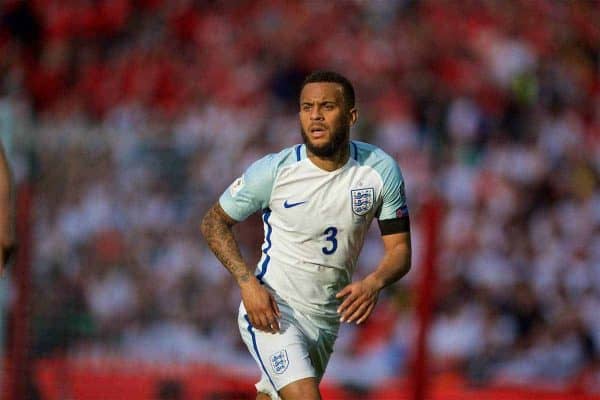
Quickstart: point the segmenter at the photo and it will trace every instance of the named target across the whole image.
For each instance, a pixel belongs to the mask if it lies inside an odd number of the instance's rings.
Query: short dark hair
[[[345,77],[337,72],[324,70],[319,70],[311,73],[305,78],[301,86],[301,90],[309,83],[328,82],[340,84],[342,86],[343,92],[344,101],[348,107],[348,109],[352,109],[355,105],[355,92],[352,83]]]

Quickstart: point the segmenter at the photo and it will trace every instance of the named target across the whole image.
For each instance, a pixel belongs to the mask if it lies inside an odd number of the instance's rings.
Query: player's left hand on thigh
[[[354,322],[359,325],[366,320],[373,310],[378,298],[379,290],[369,281],[365,279],[348,285],[335,295],[338,298],[345,298],[337,311],[341,316],[340,321],[349,323]]]

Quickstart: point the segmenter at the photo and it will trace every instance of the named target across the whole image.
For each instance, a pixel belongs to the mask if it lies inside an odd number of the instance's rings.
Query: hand
[[[341,316],[340,321],[349,323],[356,321],[357,325],[365,321],[370,315],[376,304],[380,290],[375,282],[367,277],[360,281],[349,284],[336,294],[336,298],[345,298],[337,311]]]
[[[278,319],[281,315],[277,304],[274,298],[256,279],[252,278],[249,282],[240,285],[241,289],[241,297],[249,319],[252,325],[257,329],[271,333],[276,333],[280,330]]]

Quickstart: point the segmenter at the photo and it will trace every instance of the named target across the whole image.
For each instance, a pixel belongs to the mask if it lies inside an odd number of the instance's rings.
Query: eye
[[[324,109],[328,111],[330,111],[334,109],[336,107],[331,103],[327,103],[324,105]]]
[[[310,111],[310,110],[312,106],[309,104],[304,104],[301,106],[301,110],[304,111]]]

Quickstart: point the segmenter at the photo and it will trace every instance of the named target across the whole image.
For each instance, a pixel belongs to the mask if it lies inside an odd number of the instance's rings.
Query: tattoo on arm
[[[227,215],[217,202],[206,214],[203,219],[201,225],[201,231],[210,248],[217,258],[234,277],[239,284],[247,282],[254,276],[251,271],[243,260],[237,243],[234,237],[232,229],[233,225],[238,222]]]

